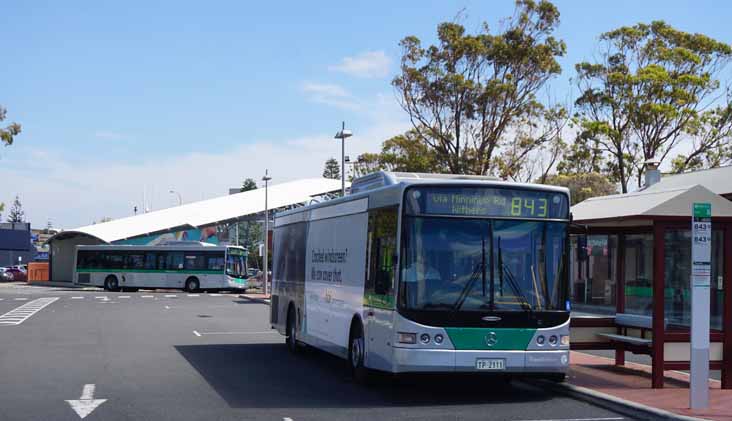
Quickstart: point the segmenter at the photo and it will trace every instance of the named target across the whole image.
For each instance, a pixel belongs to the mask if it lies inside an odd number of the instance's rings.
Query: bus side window
[[[381,296],[390,295],[393,289],[394,283],[396,247],[397,221],[398,208],[386,208],[371,211],[369,217],[369,245],[368,278],[366,282],[366,293]]]
[[[147,252],[146,254],[145,252],[145,258],[144,269],[151,270],[155,270],[156,268],[156,254],[151,252]]]

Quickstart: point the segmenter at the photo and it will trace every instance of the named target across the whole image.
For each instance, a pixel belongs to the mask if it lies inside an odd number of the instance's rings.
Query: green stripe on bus
[[[526,350],[537,329],[528,328],[445,328],[446,331],[456,350]],[[492,346],[488,346],[487,341],[487,337],[493,331],[496,336],[496,343]]]
[[[223,270],[164,270],[142,269],[98,269],[80,268],[75,269],[77,272],[100,273],[114,273],[118,272],[133,273],[169,273],[176,274],[174,273],[187,274],[224,274]]]
[[[393,296],[389,295],[365,294],[364,299],[364,306],[366,306],[391,310],[395,308],[395,301]]]

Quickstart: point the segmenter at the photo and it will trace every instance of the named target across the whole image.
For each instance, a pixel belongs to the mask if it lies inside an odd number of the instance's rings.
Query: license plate
[[[476,366],[475,366],[477,370],[505,370],[505,359],[477,359],[476,362]]]

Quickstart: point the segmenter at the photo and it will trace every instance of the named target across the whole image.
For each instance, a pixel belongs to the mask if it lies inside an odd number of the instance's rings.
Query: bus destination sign
[[[469,187],[461,188],[453,188],[421,187],[411,189],[407,195],[407,212],[414,214],[474,216],[479,217],[505,217],[547,219],[568,219],[568,203],[566,195],[554,192],[522,189]]]

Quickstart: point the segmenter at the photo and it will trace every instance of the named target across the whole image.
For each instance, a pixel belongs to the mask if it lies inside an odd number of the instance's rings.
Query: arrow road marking
[[[107,401],[107,399],[94,399],[95,385],[93,384],[86,384],[83,388],[81,396],[79,400],[65,400],[77,414],[82,419],[92,413],[98,406]]]

